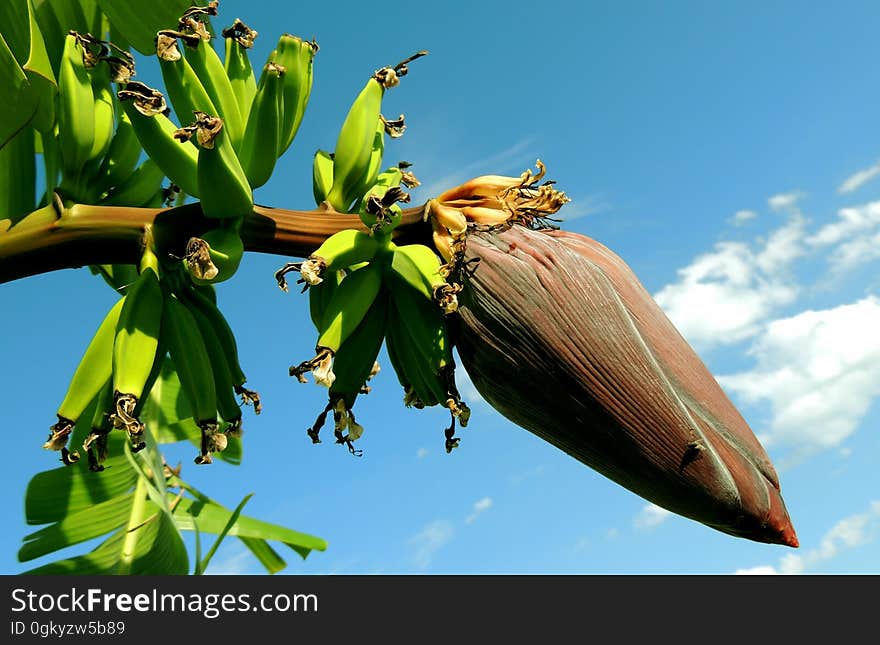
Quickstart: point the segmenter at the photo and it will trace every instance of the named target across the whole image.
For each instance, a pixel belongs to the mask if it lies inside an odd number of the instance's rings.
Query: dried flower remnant
[[[537,173],[528,168],[518,177],[487,175],[474,178],[443,193],[426,204],[424,218],[432,224],[434,245],[449,265],[447,271],[451,273],[461,268],[467,231],[487,231],[502,230],[518,223],[529,228],[542,227],[555,220],[553,216],[569,199],[564,192],[557,190],[552,181],[541,182],[547,172],[544,163],[536,160]]]
[[[256,39],[258,32],[252,29],[245,24],[240,19],[236,18],[230,27],[223,29],[222,34],[223,38],[232,38],[241,46],[246,49],[252,48]]]

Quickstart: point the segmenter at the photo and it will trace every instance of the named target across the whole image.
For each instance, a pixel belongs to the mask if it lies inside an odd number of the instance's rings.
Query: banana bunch
[[[139,164],[142,148],[130,114],[120,108],[119,100],[112,90],[112,83],[128,84],[135,71],[133,58],[128,52],[91,35],[71,31],[66,36],[59,69],[59,88],[56,129],[43,135],[41,142],[46,164],[47,196],[57,188],[62,198],[82,203],[117,206],[162,207],[169,193],[162,186],[166,174],[150,158]]]
[[[212,297],[213,289],[194,285],[178,264],[161,264],[148,232],[148,243],[135,274],[115,275],[111,267],[100,267],[101,274],[115,286],[119,280],[128,280],[127,286],[119,288],[122,296],[105,316],[83,356],[57,412],[58,422],[53,425],[44,448],[60,451],[63,463],[70,464],[80,459],[78,451],[70,451],[67,446],[69,435],[91,403],[97,401],[89,432],[82,447],[88,455],[90,470],[99,471],[106,455],[107,435],[114,429],[125,430],[134,452],[145,447],[144,425],[140,418],[147,398],[169,355],[194,418],[201,431],[201,446],[195,463],[211,463],[213,452],[225,450],[230,439],[241,436],[242,416],[238,395],[246,403],[252,403],[258,415],[261,410],[259,395],[245,388],[246,378],[240,366],[234,335]]]
[[[327,203],[334,211],[346,213],[356,210],[364,195],[375,183],[380,171],[384,152],[385,133],[394,138],[401,136],[405,128],[402,114],[397,120],[389,121],[381,115],[381,106],[385,90],[399,84],[399,79],[408,72],[408,63],[427,54],[426,50],[421,51],[392,67],[378,69],[367,82],[352,104],[341,127],[333,154],[320,150],[315,154],[313,165],[313,192],[317,204]]]
[[[459,443],[455,433],[456,420],[465,427],[470,413],[455,387],[452,343],[444,316],[456,310],[459,285],[448,283],[441,271],[440,260],[432,250],[422,245],[396,246],[387,233],[376,230],[369,233],[350,229],[330,236],[305,262],[285,264],[275,275],[281,289],[287,290],[286,274],[297,270],[309,294],[310,315],[318,333],[314,357],[290,368],[290,375],[305,383],[305,375],[311,371],[315,382],[328,388],[328,402],[307,433],[315,444],[319,442],[319,433],[331,411],[334,419],[336,442],[347,446],[351,454],[361,454],[352,445],[363,433],[363,427],[355,421],[353,407],[358,396],[369,392],[368,382],[379,372],[377,357],[385,340],[392,364],[404,389],[405,404],[419,409],[436,405],[448,408],[452,416],[452,424],[446,431],[446,447],[449,452]]]
[[[256,80],[247,52],[258,35],[239,20],[221,33],[225,39],[225,60],[215,49],[205,21],[218,13],[216,1],[204,7],[191,7],[181,16],[175,29],[161,30],[157,35],[157,55],[168,98],[179,124],[168,119],[169,108],[161,92],[133,82],[118,93],[138,138],[158,168],[186,193],[199,199],[204,216],[217,223],[207,234],[188,240],[182,264],[196,285],[218,283],[234,275],[245,251],[239,233],[243,219],[253,211],[253,191],[267,182],[280,155],[290,146],[303,118],[312,85],[312,62],[318,44],[284,34]]]

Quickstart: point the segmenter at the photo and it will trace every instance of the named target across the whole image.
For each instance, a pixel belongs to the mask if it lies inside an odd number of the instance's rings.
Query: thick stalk
[[[164,209],[95,206],[77,204],[59,211],[59,217],[53,221],[38,223],[0,234],[0,283],[61,269],[76,268],[92,264],[136,263],[140,255],[145,227],[151,225],[165,251],[181,256],[189,237],[201,234],[216,223],[203,217],[199,203]],[[339,230],[363,227],[357,215],[346,215],[319,210],[304,211],[255,206],[253,215],[245,219],[241,232],[246,251],[274,254],[289,257],[306,257],[328,237]],[[422,221],[423,206],[405,210],[403,223],[394,234],[399,241],[431,243],[431,228]]]

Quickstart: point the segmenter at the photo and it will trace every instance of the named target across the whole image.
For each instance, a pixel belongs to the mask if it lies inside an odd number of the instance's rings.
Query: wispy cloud
[[[478,517],[491,508],[493,501],[491,497],[484,497],[473,504],[472,512],[467,517],[465,521],[468,524],[472,524]]]
[[[728,221],[735,226],[741,226],[758,217],[758,212],[751,210],[744,209],[736,212]]]
[[[638,530],[647,530],[655,528],[660,525],[673,515],[672,512],[665,509],[654,504],[646,504],[635,517],[633,521],[634,527]]]
[[[454,529],[450,521],[444,520],[435,520],[424,527],[407,541],[412,550],[412,565],[419,570],[424,570],[429,567],[438,551],[451,541],[454,536]]]
[[[880,500],[873,500],[866,511],[845,518],[836,523],[821,539],[817,546],[801,554],[787,554],[780,559],[778,566],[764,565],[737,570],[735,574],[801,574],[816,570],[817,567],[834,559],[845,551],[874,541],[880,532]]]
[[[429,454],[429,450],[425,447],[421,447],[417,450],[416,454],[416,458],[419,459],[423,459]]]
[[[829,262],[834,272],[839,274],[852,269],[866,262],[880,258],[880,200],[838,210],[836,220],[823,226],[806,240],[808,244],[817,249],[830,248]]]
[[[426,195],[435,196],[476,176],[487,174],[503,174],[507,173],[513,176],[518,176],[536,160],[525,153],[534,141],[534,137],[528,137],[497,153],[474,161],[458,168],[453,172],[441,177],[422,188]]]
[[[794,191],[792,192],[776,194],[768,198],[767,202],[770,208],[775,211],[781,211],[793,209],[800,200],[806,196],[806,194],[800,191]]]
[[[776,568],[770,565],[762,565],[735,571],[735,575],[776,575],[779,573]]]
[[[808,310],[793,316],[772,321],[747,352],[757,360],[753,369],[717,378],[720,383],[748,403],[769,403],[772,411],[771,421],[760,437],[765,444],[791,448],[793,453],[787,458],[796,461],[822,450],[838,446],[855,431],[876,396],[880,396],[880,337],[875,331],[880,328],[880,299],[870,296],[853,303],[818,311]]]
[[[871,166],[871,167],[857,171],[846,179],[838,188],[838,193],[844,194],[854,192],[878,176],[880,176],[880,161]]]
[[[804,254],[805,219],[796,212],[765,239],[750,243],[725,241],[717,244],[711,252],[698,256],[687,266],[678,271],[679,280],[662,288],[654,297],[684,336],[698,347],[735,343],[754,336],[760,332],[761,326],[775,310],[796,300],[800,289],[791,276],[790,268],[795,259]]]

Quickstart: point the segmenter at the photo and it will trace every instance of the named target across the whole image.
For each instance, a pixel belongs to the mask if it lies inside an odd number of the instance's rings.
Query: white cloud
[[[874,201],[859,206],[840,209],[837,214],[838,220],[824,226],[815,234],[806,239],[809,244],[819,247],[838,244],[851,238],[880,227],[880,201]]]
[[[771,196],[768,200],[768,204],[772,210],[777,211],[792,209],[796,206],[797,202],[805,196],[804,192],[796,191],[794,192],[782,193]]]
[[[774,566],[767,565],[763,565],[750,568],[736,570],[734,575],[776,575],[779,573]]]
[[[758,216],[756,211],[744,209],[736,212],[728,221],[736,226],[740,226],[754,219]]]
[[[807,238],[807,243],[818,249],[832,247],[829,259],[832,269],[838,274],[880,257],[880,201],[873,201],[862,205],[840,209],[837,214],[837,219],[821,228],[814,234]]]
[[[880,161],[871,167],[858,171],[846,179],[838,188],[838,192],[842,194],[853,192],[880,175]]]
[[[749,403],[769,403],[773,416],[760,439],[767,445],[780,445],[796,450],[794,457],[801,458],[820,450],[836,447],[854,432],[876,396],[880,395],[880,333],[880,299],[871,295],[854,303],[817,311],[810,310],[771,322],[749,351],[758,361],[752,370],[717,378],[723,386]]]
[[[781,558],[778,566],[764,565],[736,571],[737,574],[802,574],[814,570],[817,566],[832,560],[846,550],[866,544],[875,540],[880,530],[880,499],[870,503],[866,511],[845,518],[836,523],[820,540],[818,546],[800,554],[787,554]]]
[[[437,552],[444,546],[451,541],[454,535],[453,525],[448,520],[437,520],[427,525],[418,533],[409,539],[408,543],[413,550],[412,561],[413,565],[420,570],[424,570],[428,568]]]
[[[779,307],[792,303],[798,295],[798,287],[789,276],[789,269],[794,260],[804,254],[805,220],[796,213],[767,238],[752,245],[740,242],[721,242],[709,253],[697,257],[687,266],[678,271],[679,281],[662,288],[654,297],[679,330],[691,343],[703,347],[737,342],[760,333],[761,325]]]
[[[672,516],[671,512],[654,504],[648,504],[643,507],[638,515],[634,519],[633,523],[635,528],[639,530],[645,530],[655,528]]]
[[[426,457],[429,453],[428,449],[423,447],[422,447],[417,450],[416,455],[417,459],[422,459]]]
[[[491,508],[493,501],[491,497],[484,497],[474,503],[472,511],[466,519],[466,524],[471,524],[483,513]]]

